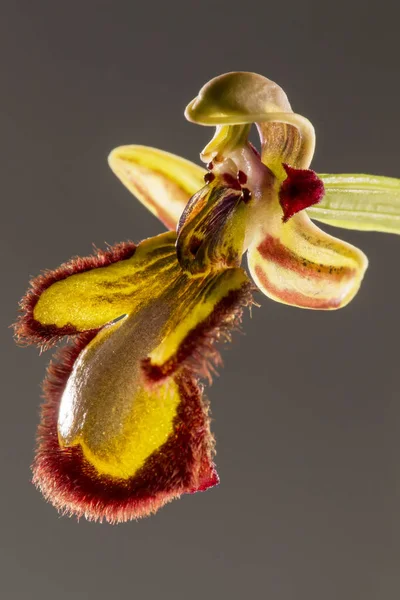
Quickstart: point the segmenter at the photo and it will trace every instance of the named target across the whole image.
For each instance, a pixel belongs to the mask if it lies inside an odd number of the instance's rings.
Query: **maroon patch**
[[[237,174],[237,179],[240,185],[242,186],[246,184],[248,179],[246,174],[241,170],[239,170]]]
[[[204,181],[206,184],[210,184],[215,178],[215,174],[209,171],[204,176]]]
[[[302,169],[298,169],[291,167],[287,164],[283,164],[287,177],[283,182],[280,188],[279,195],[279,201],[283,211],[283,222],[287,222],[293,215],[300,211],[318,203],[324,197],[324,185],[322,181],[313,170]]]
[[[161,365],[153,365],[149,357],[142,361],[142,369],[149,384],[154,384],[166,379],[183,367],[197,376],[207,378],[211,384],[212,374],[216,372],[216,368],[222,364],[221,356],[215,345],[219,340],[231,341],[231,332],[239,329],[243,308],[252,304],[251,285],[249,282],[239,290],[232,291],[224,298],[218,302],[213,311],[206,319],[193,328],[180,344],[177,353]]]
[[[93,269],[106,266],[132,257],[136,249],[136,245],[132,242],[123,242],[110,247],[104,251],[96,248],[96,254],[86,257],[76,257],[54,270],[48,270],[31,281],[30,288],[20,302],[20,309],[21,315],[14,326],[15,335],[18,342],[26,345],[34,343],[46,349],[53,345],[63,337],[74,335],[80,332],[73,325],[69,325],[59,328],[55,325],[43,325],[33,317],[34,309],[42,293],[57,281],[63,280],[72,275],[85,272]]]
[[[97,331],[78,335],[71,344],[57,353],[55,362],[51,363],[43,387],[45,399],[38,434],[38,446],[33,467],[34,483],[57,509],[69,515],[84,516],[90,520],[105,520],[115,523],[149,515],[168,502],[184,493],[202,491],[220,482],[212,460],[214,441],[209,431],[208,407],[201,398],[201,390],[195,380],[186,369],[176,377],[182,399],[178,409],[174,433],[162,447],[151,455],[135,476],[126,480],[98,474],[92,465],[86,460],[80,447],[59,448],[57,422],[60,401],[66,384],[78,355],[96,335]]]
[[[241,186],[238,180],[232,175],[228,173],[223,173],[222,178],[225,185],[226,185],[230,188],[238,190],[241,190]]]
[[[190,238],[189,249],[190,253],[195,257],[197,253],[203,242],[203,240],[193,235],[191,239]]]

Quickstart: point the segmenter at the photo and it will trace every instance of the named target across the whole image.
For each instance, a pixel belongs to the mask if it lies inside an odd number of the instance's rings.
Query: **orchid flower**
[[[47,348],[67,336],[71,342],[62,348],[48,368],[33,476],[34,483],[58,510],[93,520],[124,521],[148,515],[181,494],[203,491],[219,482],[214,463],[214,439],[210,432],[208,406],[203,396],[202,378],[210,379],[221,360],[215,343],[230,340],[231,333],[240,323],[243,307],[251,307],[254,288],[278,302],[309,309],[336,309],[345,306],[356,295],[368,264],[362,251],[321,231],[310,219],[346,228],[400,233],[400,180],[368,175],[319,175],[309,169],[316,143],[313,124],[293,111],[283,90],[273,82],[255,73],[235,72],[219,76],[207,83],[186,109],[185,118],[197,124],[216,127],[216,133],[201,154],[206,169],[164,151],[142,146],[123,146],[111,151],[108,164],[126,187],[170,230],[140,243],[122,243],[85,258],[78,257],[35,278],[21,303],[21,315],[15,327],[17,340]],[[247,139],[253,123],[260,135],[260,154]],[[246,252],[251,279],[241,265]]]

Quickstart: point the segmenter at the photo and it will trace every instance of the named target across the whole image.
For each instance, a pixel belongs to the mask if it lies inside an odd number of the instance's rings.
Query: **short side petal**
[[[311,218],[331,225],[349,229],[375,231],[400,234],[400,180],[395,178],[360,174],[344,174],[338,175],[324,174],[319,176],[324,181],[325,195],[321,202],[307,211]]]
[[[158,289],[159,273],[166,269],[178,269],[175,248],[176,234],[166,233],[136,245],[131,243],[117,245],[104,252],[100,250],[94,256],[82,258],[78,257],[62,265],[56,270],[46,272],[32,281],[31,286],[21,302],[21,316],[15,326],[16,338],[23,343],[36,343],[42,346],[50,346],[63,336],[99,328],[111,321],[132,311],[150,295],[148,286],[153,285],[152,295],[156,294]]]
[[[255,282],[262,292],[274,300],[303,308],[329,310],[343,307],[352,299],[357,292],[368,264],[367,258],[360,250],[325,233],[312,223],[306,214],[302,212],[297,214],[288,222],[265,233],[249,248],[248,257],[249,269]]]
[[[206,172],[203,168],[191,162],[170,153],[149,147],[134,145],[117,147],[109,154],[109,164],[114,173],[131,192],[157,217],[170,229],[175,229],[181,214],[191,196],[204,186],[204,176]]]

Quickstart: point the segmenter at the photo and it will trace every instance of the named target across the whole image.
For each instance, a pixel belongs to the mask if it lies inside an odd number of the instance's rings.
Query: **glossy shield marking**
[[[107,520],[111,522],[120,522],[150,514],[174,498],[186,492],[203,491],[219,482],[212,460],[214,441],[209,431],[208,406],[201,398],[201,392],[193,377],[183,372],[177,380],[181,400],[173,425],[173,433],[165,444],[150,456],[135,476],[125,480],[102,475],[86,460],[80,446],[62,448],[59,444],[57,433],[57,425],[59,405],[66,384],[78,356],[97,333],[79,335],[71,346],[63,349],[58,355],[58,360],[50,365],[44,385],[45,403],[42,408],[42,417],[38,432],[38,447],[34,465],[34,481],[46,497],[59,509],[66,513],[85,517],[90,520]]]

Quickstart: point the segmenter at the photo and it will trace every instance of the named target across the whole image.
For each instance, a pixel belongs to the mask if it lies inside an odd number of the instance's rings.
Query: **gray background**
[[[28,278],[75,255],[91,253],[91,244],[144,238],[162,232],[162,227],[123,187],[107,168],[106,155],[113,146],[129,143],[151,144],[195,160],[211,131],[184,122],[183,108],[208,78],[229,70],[251,70],[267,75],[285,88],[296,111],[310,117],[317,129],[317,152],[313,167],[322,172],[366,172],[399,176],[399,3],[374,0],[323,3],[307,0],[226,2],[48,1],[2,1],[0,7],[0,73],[2,308],[2,377],[0,535],[0,588],[1,598],[45,600],[126,598],[196,600],[203,598],[298,600],[398,600],[400,593],[400,428],[398,327],[400,239],[394,236],[336,230],[338,235],[360,246],[370,257],[370,267],[359,295],[346,310],[326,314],[290,308],[260,297],[262,305],[244,324],[245,331],[225,353],[225,368],[210,390],[218,448],[217,463],[222,482],[218,488],[171,503],[151,518],[114,527],[59,517],[29,482],[40,397],[40,383],[50,354],[40,357],[35,348],[16,348],[7,327],[16,317],[16,303],[26,289]]]

